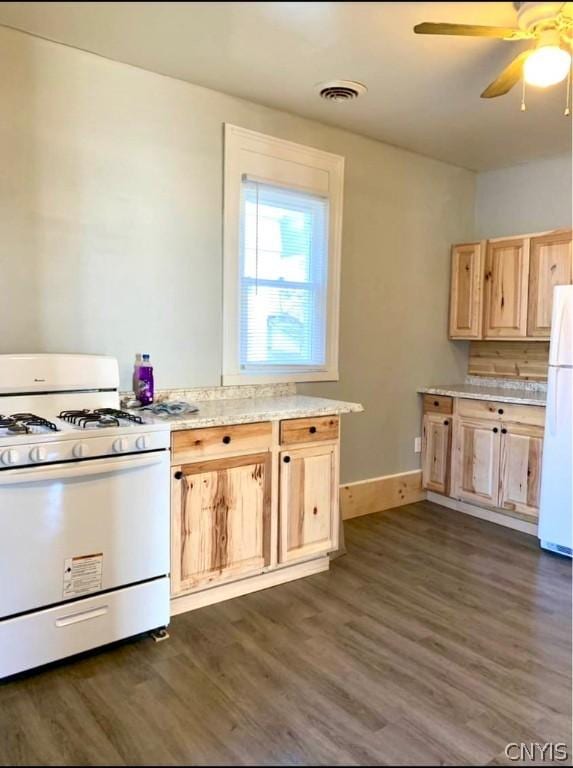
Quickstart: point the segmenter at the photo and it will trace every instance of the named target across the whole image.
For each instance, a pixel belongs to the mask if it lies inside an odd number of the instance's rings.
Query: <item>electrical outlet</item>
[[[422,438],[420,437],[416,437],[414,441],[414,452],[417,453],[421,453],[422,447],[421,442],[422,444]]]

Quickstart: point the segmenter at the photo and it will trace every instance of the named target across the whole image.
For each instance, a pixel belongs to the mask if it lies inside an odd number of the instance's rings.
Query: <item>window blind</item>
[[[287,189],[244,178],[242,182],[241,197],[239,331],[240,366],[242,370],[319,370],[326,365],[326,349],[328,258],[328,199],[294,189]]]

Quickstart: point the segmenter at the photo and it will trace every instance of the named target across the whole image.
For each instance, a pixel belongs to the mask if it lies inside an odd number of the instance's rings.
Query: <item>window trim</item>
[[[227,123],[224,127],[225,150],[224,161],[223,232],[223,340],[222,385],[325,381],[335,381],[339,379],[338,366],[340,275],[344,157],[253,131]],[[279,371],[272,371],[272,365],[261,373],[243,372],[240,367],[239,310],[240,272],[241,183],[244,178],[326,197],[329,201],[327,307],[325,314],[326,332],[326,357],[324,366],[316,367],[286,365]]]

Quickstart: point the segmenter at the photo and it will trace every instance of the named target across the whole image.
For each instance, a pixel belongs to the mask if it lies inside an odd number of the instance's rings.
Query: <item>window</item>
[[[227,125],[226,136],[225,199],[224,356],[223,384],[255,382],[337,380],[339,255],[342,175],[342,158]]]
[[[325,198],[245,180],[242,185],[240,260],[240,367],[246,371],[267,370],[269,366],[287,366],[309,367],[324,366],[326,359],[324,320],[327,296],[328,202]]]

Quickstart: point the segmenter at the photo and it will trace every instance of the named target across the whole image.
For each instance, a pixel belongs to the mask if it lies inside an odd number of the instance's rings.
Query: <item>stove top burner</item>
[[[11,434],[24,434],[33,432],[33,427],[37,427],[47,429],[54,431],[59,431],[57,426],[53,423],[43,418],[31,413],[18,413],[8,416],[0,416],[0,430],[6,430]]]
[[[102,428],[114,426],[120,426],[122,420],[126,420],[138,424],[143,424],[141,417],[113,408],[102,408],[91,411],[89,409],[77,410],[67,410],[60,413],[60,418],[83,429],[93,427],[98,428]]]

